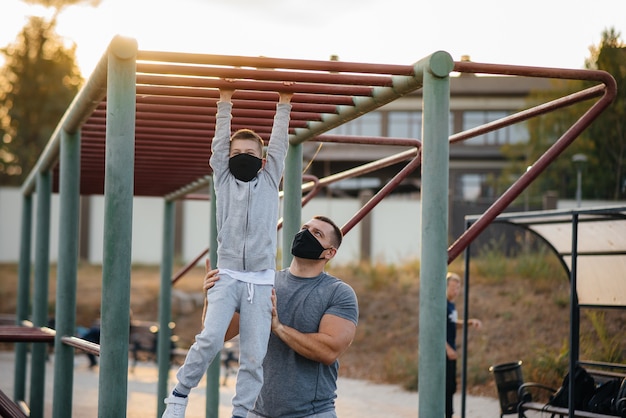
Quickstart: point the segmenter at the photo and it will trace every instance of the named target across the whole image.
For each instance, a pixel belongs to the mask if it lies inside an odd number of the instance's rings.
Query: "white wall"
[[[191,200],[183,202],[183,214],[182,236],[183,236],[181,254],[184,262],[188,262],[197,257],[200,253],[208,248],[209,244],[210,204],[209,200],[203,201],[195,201]],[[197,264],[204,265],[202,260]]]
[[[387,263],[393,263],[419,258],[419,237],[420,205],[418,200],[392,197],[384,200],[372,211],[372,256],[374,260]],[[149,264],[158,264],[161,258],[164,203],[162,198],[134,198],[133,205],[132,263]],[[17,262],[19,258],[22,196],[19,188],[0,188],[0,262]],[[182,262],[189,262],[209,246],[209,201],[183,201],[182,208]],[[360,207],[358,199],[315,198],[302,209],[302,223],[317,214],[328,216],[340,226],[344,225]],[[101,264],[103,257],[104,213],[104,196],[92,196],[90,203],[90,237],[88,258],[90,263]],[[335,260],[338,265],[356,261],[360,258],[361,225],[357,225],[347,234]],[[50,262],[56,262],[58,255],[58,221],[59,195],[52,195]],[[33,199],[33,249],[35,242],[37,199]],[[291,242],[288,242],[285,250],[290,251]],[[283,237],[279,232],[279,244]]]
[[[12,262],[16,261],[19,255],[20,236],[22,203],[20,190],[16,188],[0,188],[0,262]]]
[[[152,264],[159,263],[161,257],[162,245],[164,202],[162,198],[141,197],[133,199],[132,242],[132,253],[131,258],[133,263],[144,264]],[[104,219],[104,196],[92,196],[90,200],[90,224],[89,261],[95,264],[101,264],[103,259]]]
[[[19,257],[21,238],[21,225],[22,221],[21,216],[23,200],[20,188],[0,187],[0,262],[7,263],[17,262]],[[58,195],[52,195],[51,201],[50,236],[50,260],[55,262],[58,255],[58,228],[59,206],[59,199]],[[33,195],[32,207],[31,248],[33,252],[36,244],[36,227],[35,220],[37,216],[37,200],[36,195]]]
[[[388,263],[399,263],[420,258],[420,200],[401,197],[388,197],[372,211],[372,245],[371,252],[373,261]],[[158,264],[161,258],[164,203],[161,198],[142,198],[133,199],[132,263]],[[22,196],[20,188],[0,188],[0,263],[13,263],[18,261],[20,245]],[[208,247],[210,202],[193,200],[182,202],[182,262],[189,262]],[[359,201],[354,199],[316,197],[302,209],[302,223],[315,215],[327,215],[340,226],[344,225],[359,208]],[[89,263],[100,264],[103,258],[104,196],[91,196]],[[340,264],[359,261],[360,253],[361,225],[357,225],[347,234],[334,262]],[[58,238],[59,196],[53,194],[51,204],[50,261],[56,262],[58,255]],[[582,207],[601,207],[621,204],[619,202],[582,201]],[[37,200],[35,196],[33,203],[32,249],[35,249]],[[574,208],[577,202],[562,200],[558,202],[558,209]],[[290,241],[284,246],[288,252],[291,245]],[[279,232],[279,246],[283,237]]]

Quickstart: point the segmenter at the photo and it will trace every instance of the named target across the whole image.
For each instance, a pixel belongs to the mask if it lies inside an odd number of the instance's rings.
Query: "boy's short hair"
[[[230,140],[231,144],[233,140],[249,140],[258,142],[260,154],[262,157],[265,144],[263,140],[257,133],[250,129],[240,129],[231,136]]]
[[[343,234],[340,228],[329,218],[325,216],[319,215],[313,217],[313,219],[316,219],[322,221],[331,225],[334,231],[334,239],[331,240],[331,242],[335,248],[335,250],[339,248],[342,242],[343,236]]]
[[[461,279],[459,275],[453,272],[448,272],[446,278],[448,284],[451,281],[456,281],[459,283],[461,283]]]

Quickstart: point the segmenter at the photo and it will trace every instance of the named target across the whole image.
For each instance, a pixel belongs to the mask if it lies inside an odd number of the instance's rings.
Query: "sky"
[[[604,29],[613,28],[626,40],[626,0],[527,0],[523,2],[500,0],[421,0],[103,0],[97,8],[89,6],[73,6],[63,11],[59,18],[57,32],[69,42],[76,42],[78,63],[84,76],[89,76],[115,34],[136,38],[141,50],[151,50],[301,59],[326,60],[333,54],[343,61],[409,65],[439,50],[447,51],[455,61],[467,54],[473,62],[582,69],[591,45],[598,45]],[[41,7],[29,5],[19,0],[3,0],[0,15],[0,48],[13,43],[30,15],[44,15],[48,12]]]

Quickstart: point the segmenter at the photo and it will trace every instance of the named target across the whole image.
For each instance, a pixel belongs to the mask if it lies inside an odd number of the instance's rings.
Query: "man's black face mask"
[[[320,256],[323,251],[333,247],[324,248],[308,229],[303,229],[295,235],[292,245],[291,252],[292,255],[300,258],[316,260],[317,259],[321,259]]]
[[[235,178],[241,181],[248,182],[255,177],[262,166],[262,159],[248,154],[239,154],[229,158],[229,169]]]

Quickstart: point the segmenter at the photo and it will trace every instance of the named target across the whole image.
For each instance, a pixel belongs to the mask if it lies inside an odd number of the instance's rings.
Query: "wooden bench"
[[[519,406],[519,417],[525,417],[523,411],[532,410],[540,412],[549,413],[556,417],[570,417],[568,408],[557,407],[537,402],[521,402]],[[608,415],[578,410],[575,410],[573,417],[594,418],[614,418],[618,415]]]
[[[55,331],[46,327],[38,328],[40,327],[33,327],[31,324],[22,326],[14,325],[0,325],[0,342],[45,342],[49,343],[54,342],[55,335]]]
[[[129,349],[132,355],[131,372],[139,361],[152,361],[157,362],[158,334],[159,328],[157,323],[146,321],[137,321],[131,321]],[[176,343],[178,339],[177,335],[172,335],[170,339],[170,364],[182,364],[187,354],[188,350],[176,347]],[[175,327],[171,326],[172,330]]]

